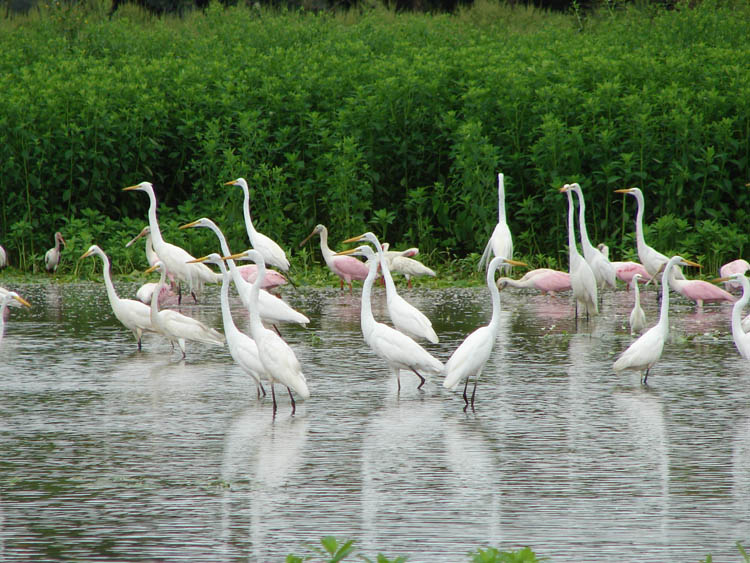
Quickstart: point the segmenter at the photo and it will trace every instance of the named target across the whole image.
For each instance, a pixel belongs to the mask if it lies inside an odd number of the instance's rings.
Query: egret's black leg
[[[418,387],[417,386],[418,391],[424,384],[426,380],[425,379],[425,378],[414,369],[412,367],[412,371],[418,376],[421,381]]]
[[[292,409],[292,413],[290,414],[294,415],[296,411],[296,404],[290,388],[287,387],[288,392],[291,400]]]

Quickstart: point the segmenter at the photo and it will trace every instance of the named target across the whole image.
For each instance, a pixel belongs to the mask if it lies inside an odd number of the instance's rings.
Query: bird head
[[[315,235],[323,232],[327,230],[325,226],[321,224],[318,224],[313,230],[299,245],[301,247],[311,238]]]
[[[136,185],[130,186],[123,188],[123,191],[142,191],[153,194],[153,185],[149,182],[144,181]]]
[[[99,245],[91,245],[89,248],[79,259],[80,260],[84,259],[98,252],[103,252],[100,247],[97,246]]]
[[[197,228],[199,227],[210,228],[215,226],[215,223],[211,220],[207,218],[201,218],[197,220],[180,226],[179,225],[178,229],[183,230],[189,228]]]
[[[124,246],[129,247],[140,239],[141,238],[150,235],[150,229],[148,226],[143,228],[139,234],[128,242],[128,243]]]
[[[4,303],[8,303],[12,299],[14,300],[22,306],[27,308],[31,308],[31,304],[15,292],[13,291],[9,291],[3,295],[1,301]]]

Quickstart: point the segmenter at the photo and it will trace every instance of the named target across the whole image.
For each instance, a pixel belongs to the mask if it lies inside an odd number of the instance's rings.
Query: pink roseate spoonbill
[[[478,380],[486,363],[494,349],[500,322],[500,316],[501,308],[500,295],[494,280],[495,271],[505,263],[517,266],[525,266],[524,263],[505,259],[501,256],[493,258],[489,265],[486,279],[492,302],[492,316],[489,324],[479,328],[472,332],[453,353],[445,365],[445,378],[442,386],[448,389],[455,389],[462,379],[466,380],[464,385],[463,398],[465,402],[464,411],[470,405],[467,396],[467,389],[470,377],[474,375],[474,385],[471,400],[471,407],[474,408],[475,397]]]
[[[577,248],[576,242],[574,220],[574,205],[570,185],[564,185],[559,191],[566,194],[568,199],[568,233],[569,255],[569,269],[571,286],[576,302],[576,319],[581,308],[581,314],[587,317],[598,314],[597,285],[595,276],[589,265],[580,254]]]
[[[369,268],[368,275],[363,284],[360,315],[363,338],[376,355],[386,362],[392,375],[396,377],[399,392],[401,388],[399,374],[401,369],[412,371],[420,379],[419,390],[424,385],[425,379],[422,374],[443,374],[444,365],[406,334],[387,325],[376,321],[373,315],[371,305],[371,294],[373,283],[377,274],[379,260],[377,254],[370,246],[364,245],[337,254],[365,256]]]
[[[605,255],[597,248],[592,245],[588,237],[585,219],[585,201],[582,189],[578,183],[574,183],[567,186],[576,193],[579,201],[579,226],[581,237],[583,251],[585,260],[590,266],[599,286],[602,287],[605,283],[614,289],[616,286],[616,274],[613,266]]]
[[[178,295],[176,295],[167,283],[161,289],[158,296],[158,306],[161,308],[178,305]],[[159,284],[155,282],[147,282],[140,286],[136,292],[136,296],[137,300],[146,305],[150,305],[153,293]]]
[[[725,290],[709,282],[701,280],[693,280],[677,279],[674,270],[670,274],[670,282],[673,289],[688,299],[695,301],[697,308],[702,308],[703,303],[727,301],[732,302],[736,302],[736,297]]]
[[[436,273],[430,268],[413,258],[415,256],[419,254],[419,249],[414,247],[401,251],[392,251],[388,249],[388,243],[383,243],[382,247],[391,272],[403,274],[407,281],[407,287],[412,287],[411,277],[428,276],[435,277]]]
[[[55,272],[59,264],[61,257],[61,252],[60,245],[66,246],[65,240],[60,232],[56,232],[54,236],[55,242],[55,246],[47,251],[44,258],[45,262],[45,267],[48,272],[53,273]]]
[[[139,350],[142,346],[142,336],[144,332],[153,332],[154,328],[151,319],[149,307],[142,302],[129,299],[122,299],[117,294],[112,281],[110,260],[104,251],[98,245],[92,245],[79,259],[83,259],[95,255],[99,256],[103,263],[103,274],[106,291],[113,313],[120,323],[133,333]]]
[[[635,272],[631,282],[634,289],[634,305],[629,318],[630,329],[631,335],[641,332],[646,327],[646,317],[640,303],[639,287],[638,283],[642,278],[641,274]]]
[[[324,225],[318,224],[308,236],[300,243],[300,247],[316,234],[320,236],[320,248],[325,262],[329,269],[340,278],[340,289],[343,289],[345,283],[347,283],[352,293],[353,289],[352,280],[363,281],[367,276],[369,270],[366,264],[353,256],[343,256],[337,255],[328,247],[328,230]]]
[[[299,362],[292,348],[275,332],[264,327],[259,312],[259,301],[260,289],[266,269],[264,256],[256,250],[247,250],[239,254],[222,257],[222,259],[251,259],[258,265],[258,276],[252,285],[250,296],[250,333],[257,346],[260,359],[272,390],[273,406],[273,412],[275,416],[277,406],[274,388],[274,383],[279,383],[287,387],[291,401],[293,415],[296,411],[296,405],[292,393],[293,389],[302,400],[309,398],[310,392]]]
[[[659,252],[645,242],[643,227],[643,218],[645,206],[644,197],[642,191],[636,187],[631,188],[614,190],[615,193],[629,194],[635,197],[637,202],[636,227],[636,240],[638,256],[641,263],[652,278],[663,269],[669,259],[663,254]],[[675,275],[677,279],[684,279],[684,274],[677,268]],[[654,279],[655,283],[658,283],[658,279]]]
[[[8,311],[8,306],[25,307],[29,308],[32,306],[16,292],[4,290],[6,291],[0,297],[0,342],[3,339],[5,326],[5,318]],[[15,304],[10,305],[12,301]]]
[[[512,258],[513,252],[513,246],[512,235],[506,221],[504,178],[503,173],[498,173],[498,222],[484,250],[477,269],[481,270],[485,263],[489,262],[491,252],[495,256],[501,256],[508,259]]]
[[[399,295],[389,270],[387,262],[383,255],[382,248],[375,234],[370,231],[362,235],[345,240],[344,243],[357,242],[369,242],[375,246],[383,278],[386,288],[386,298],[388,311],[395,328],[414,339],[423,338],[433,343],[438,343],[439,340],[430,320],[419,310]]]
[[[285,322],[290,323],[306,324],[310,321],[306,316],[292,308],[283,300],[273,296],[265,290],[260,289],[258,300],[258,310],[263,322],[274,325]],[[252,284],[243,278],[233,259],[228,259],[226,262],[239,295],[243,303],[249,312],[252,290]],[[211,219],[202,218],[179,228],[209,228],[215,233],[219,241],[224,256],[230,256],[228,245],[222,232]],[[260,273],[256,265],[256,274]],[[264,268],[264,278],[267,270]],[[260,283],[265,283],[263,278]],[[236,256],[244,256],[242,253]]]
[[[187,224],[183,225],[178,228],[181,230],[199,227],[208,228],[214,232],[218,238],[222,252],[226,255],[230,254],[225,236],[216,224],[211,220],[207,218],[202,218]],[[288,283],[286,277],[276,271],[268,268],[261,289],[268,290]],[[254,263],[236,267],[236,271],[243,279],[249,283],[253,283],[257,276],[257,267]],[[207,261],[209,264],[214,262]]]
[[[0,247],[0,269],[7,267],[8,263],[6,250],[1,246]]]
[[[669,333],[669,293],[672,269],[677,266],[692,266],[701,267],[697,264],[684,259],[679,256],[674,256],[667,262],[662,275],[663,290],[659,320],[657,324],[644,333],[623,352],[613,364],[614,371],[618,373],[622,371],[640,371],[642,384],[647,385],[647,380],[650,369],[661,357],[664,345]]]
[[[747,305],[750,300],[750,283],[744,273],[733,273],[715,280],[715,283],[731,281],[739,285],[742,289],[742,297],[734,303],[732,311],[731,324],[733,339],[737,349],[743,359],[750,359],[750,336],[744,326],[744,321],[742,317],[743,310]]]
[[[508,286],[516,288],[525,288],[538,290],[543,294],[555,295],[559,292],[571,290],[570,273],[547,268],[539,268],[528,272],[518,280],[516,280],[506,277],[502,277],[497,280],[497,287],[501,290]]]
[[[743,259],[738,259],[721,266],[719,272],[719,276],[723,278],[728,277],[736,273],[745,274],[750,268],[750,263]],[[739,290],[743,287],[741,283],[733,280],[730,280],[725,284],[728,289],[733,290]]]
[[[633,277],[636,273],[640,274],[642,280],[650,280],[651,276],[643,266],[642,264],[632,261],[610,261],[614,268],[616,277],[627,284],[625,285],[629,290]],[[608,258],[609,248],[603,243],[601,243],[596,246],[604,256]]]
[[[158,310],[158,294],[166,279],[166,270],[160,261],[153,266],[146,270],[146,274],[156,271],[160,271],[160,279],[158,283],[157,290],[153,292],[150,308],[150,316],[153,330],[168,339],[174,348],[175,342],[179,346],[183,360],[186,356],[186,341],[193,341],[222,346],[224,345],[225,339],[223,335],[214,329],[197,320],[170,309]]]
[[[266,265],[280,269],[283,272],[288,272],[290,265],[285,252],[277,243],[267,236],[257,231],[253,224],[250,213],[250,206],[249,189],[246,181],[243,177],[227,182],[224,185],[232,185],[241,187],[244,193],[243,211],[244,215],[247,233],[251,244],[254,249],[261,253],[265,261]]]
[[[157,207],[157,202],[152,183],[146,182],[142,183],[124,188],[123,191],[142,191],[148,195],[150,203],[148,214],[150,234],[154,250],[162,265],[160,269],[164,274],[171,273],[178,282],[186,282],[193,297],[197,303],[196,291],[200,292],[205,283],[218,283],[220,277],[203,263],[191,263],[195,258],[182,248],[167,242],[163,239],[159,226],[156,213]],[[181,289],[179,293],[178,302],[181,302]]]
[[[230,274],[226,268],[224,262],[218,254],[212,253],[205,257],[197,258],[197,262],[206,262],[217,265],[221,271],[222,281],[220,296],[221,307],[225,338],[231,355],[235,362],[255,381],[257,388],[257,396],[260,400],[261,392],[264,397],[266,392],[262,385],[261,378],[265,377],[265,369],[260,358],[257,345],[254,340],[238,329],[234,323],[229,304],[229,286],[231,282]]]

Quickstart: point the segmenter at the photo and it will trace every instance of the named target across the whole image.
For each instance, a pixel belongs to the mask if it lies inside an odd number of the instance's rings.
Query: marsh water
[[[738,357],[729,332],[730,305],[711,305],[698,312],[691,303],[672,297],[671,337],[645,388],[636,374],[614,375],[611,362],[632,340],[626,325],[633,295],[623,289],[603,293],[600,318],[575,324],[570,298],[503,290],[503,314],[495,350],[479,383],[475,412],[464,412],[460,391],[449,392],[435,376],[418,392],[416,376],[402,371],[400,395],[386,368],[362,340],[359,324],[360,291],[317,290],[285,291],[285,299],[312,319],[309,327],[281,327],[303,365],[313,395],[291,416],[288,395],[279,392],[279,411],[273,418],[270,400],[257,400],[255,386],[224,349],[189,343],[186,361],[157,335],[147,335],[140,353],[131,335],[113,317],[101,283],[17,286],[34,307],[29,311],[13,310],[0,349],[0,560],[82,560],[283,561],[287,554],[307,555],[323,535],[356,539],[361,554],[410,555],[410,561],[467,562],[467,552],[489,545],[511,550],[526,545],[552,561],[696,561],[712,554],[715,561],[739,561],[735,541],[750,542],[750,364]],[[491,309],[487,288],[435,290],[401,289],[401,293],[430,317],[442,341],[424,346],[444,362],[469,332],[488,321]],[[218,290],[211,287],[198,305],[183,306],[181,310],[221,329]],[[650,325],[658,318],[656,293],[648,289],[642,297]],[[376,316],[385,321],[384,291],[373,296]],[[232,298],[237,325],[250,326],[238,299]],[[121,296],[133,296],[135,285],[119,284]]]

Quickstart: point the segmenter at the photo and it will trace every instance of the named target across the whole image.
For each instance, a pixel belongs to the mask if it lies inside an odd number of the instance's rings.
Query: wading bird
[[[574,203],[569,185],[564,185],[559,191],[566,194],[568,199],[568,233],[569,255],[569,267],[571,287],[576,301],[576,319],[581,309],[581,314],[587,317],[598,314],[597,287],[596,279],[590,266],[581,255],[577,249],[574,222]]]
[[[261,395],[265,396],[266,392],[260,379],[265,376],[265,369],[260,359],[258,348],[254,340],[239,330],[234,323],[229,305],[229,295],[230,275],[224,264],[224,262],[218,254],[212,253],[195,261],[200,262],[207,262],[217,265],[221,271],[222,281],[220,296],[224,333],[230,353],[235,362],[256,382],[258,399]]]
[[[284,272],[288,272],[290,265],[288,260],[284,251],[277,243],[267,236],[257,231],[253,224],[250,213],[250,206],[249,189],[247,183],[243,177],[227,182],[224,185],[229,185],[240,186],[244,193],[243,211],[244,215],[247,233],[252,247],[262,255],[266,265],[278,268]]]
[[[357,242],[369,242],[375,246],[386,289],[387,308],[392,321],[395,328],[414,339],[423,338],[433,343],[438,343],[439,339],[433,328],[430,320],[419,310],[399,295],[396,288],[389,270],[388,264],[383,255],[382,247],[373,232],[367,232],[362,235],[345,240],[344,243]]]
[[[614,268],[616,277],[627,284],[628,289],[629,288],[633,277],[636,273],[640,274],[642,279],[646,280],[650,280],[651,276],[640,263],[632,261],[610,261]],[[609,250],[606,244],[602,243],[597,245],[598,250],[608,259],[609,254]]]
[[[692,266],[701,267],[697,264],[684,259],[679,256],[673,256],[667,263],[662,276],[663,290],[659,320],[656,325],[643,334],[624,351],[613,364],[614,371],[618,372],[631,370],[640,372],[642,384],[646,384],[650,369],[661,357],[664,344],[669,332],[669,294],[671,271],[675,266]]]
[[[25,307],[29,308],[31,307],[30,303],[18,295],[16,292],[4,290],[5,291],[0,297],[0,342],[3,339],[5,326],[5,319],[8,306]],[[12,306],[11,303],[15,303]]]
[[[153,266],[146,270],[146,274],[156,271],[160,272],[160,279],[157,290],[153,292],[150,308],[150,314],[153,330],[167,338],[174,348],[175,342],[179,346],[183,360],[186,356],[186,341],[193,341],[222,346],[225,340],[222,334],[194,318],[182,314],[174,310],[158,310],[158,294],[166,279],[166,270],[160,260]]]
[[[8,307],[23,307],[24,305],[19,301],[14,298],[8,301]],[[0,302],[4,298],[6,294],[11,292],[5,288],[0,287]],[[8,321],[7,320],[9,316],[9,311],[7,307],[3,313],[4,320]]]
[[[385,324],[376,322],[372,312],[371,303],[371,294],[373,283],[377,274],[378,264],[377,254],[371,247],[365,245],[339,253],[345,255],[351,254],[365,257],[368,261],[369,273],[363,284],[361,303],[361,327],[364,339],[375,354],[386,362],[391,373],[396,377],[399,392],[401,387],[400,382],[399,369],[411,370],[420,379],[419,390],[424,385],[425,379],[422,374],[442,374],[444,368],[443,364],[407,335]]]
[[[527,289],[526,288],[539,290],[543,294],[547,294],[554,295],[559,292],[571,290],[570,273],[547,268],[538,268],[530,271],[517,280],[506,277],[502,277],[498,279],[496,285],[501,290],[507,286],[518,288]]]
[[[60,244],[66,246],[65,240],[60,232],[56,232],[54,236],[55,242],[55,246],[47,251],[45,254],[45,267],[48,272],[54,273],[58,267],[61,257],[61,253]]]
[[[714,282],[727,282],[731,281],[739,285],[743,290],[741,298],[734,303],[732,311],[731,324],[733,339],[736,347],[742,358],[750,359],[750,334],[748,334],[743,325],[742,314],[743,310],[747,305],[750,300],[750,283],[744,273],[735,273],[719,278]]]
[[[464,385],[463,398],[465,402],[464,411],[468,406],[467,389],[470,377],[474,375],[474,385],[471,397],[471,407],[474,408],[474,404],[477,384],[483,369],[494,347],[499,327],[501,306],[499,292],[494,279],[495,271],[505,263],[517,266],[525,266],[526,264],[498,256],[491,261],[487,270],[486,280],[490,292],[492,303],[492,316],[489,325],[478,328],[468,336],[454,352],[445,365],[445,379],[442,385],[448,389],[455,389],[462,379],[466,380]]]
[[[305,325],[309,322],[309,318],[297,311],[280,298],[275,297],[262,288],[259,292],[258,308],[262,321],[274,325],[281,323],[295,323]],[[250,303],[252,288],[252,284],[245,280],[240,273],[240,268],[236,266],[233,259],[226,262],[241,299],[246,308],[250,311]],[[202,218],[180,227],[180,229],[193,228],[210,228],[218,238],[223,255],[228,257],[231,253],[223,233],[211,219]],[[264,275],[261,281],[261,287],[265,284],[266,275],[268,270],[264,268]],[[256,265],[256,282],[259,271]]]
[[[383,243],[382,246],[391,273],[400,273],[407,279],[407,287],[412,287],[411,277],[428,276],[435,277],[436,273],[430,268],[411,257],[419,255],[419,249],[415,247],[402,251],[392,251],[388,250],[388,243]]]
[[[677,279],[676,272],[674,268],[670,273],[670,282],[672,289],[688,299],[695,301],[697,308],[701,309],[704,303],[725,301],[732,302],[736,302],[736,297],[723,289],[709,282],[701,280],[695,280]]]
[[[169,285],[165,284],[158,293],[158,302],[159,308],[170,306],[178,305],[179,296],[173,292]],[[148,306],[150,305],[153,293],[158,287],[158,282],[148,282],[141,285],[136,292],[136,297],[138,301]]]
[[[113,313],[120,323],[133,333],[140,351],[141,350],[143,332],[154,331],[151,319],[149,307],[142,302],[129,299],[122,299],[117,294],[111,278],[111,265],[108,256],[98,245],[92,245],[79,259],[84,259],[93,255],[99,256],[103,263],[103,276],[107,294]]]
[[[156,213],[157,203],[153,185],[148,182],[141,182],[140,184],[124,188],[123,191],[142,191],[148,195],[150,203],[148,214],[150,234],[154,251],[162,265],[160,269],[165,275],[172,274],[179,282],[183,281],[188,284],[189,290],[197,303],[196,291],[200,291],[205,283],[218,283],[220,277],[203,263],[191,263],[195,258],[182,248],[173,244],[164,241],[159,226]],[[178,302],[181,302],[181,288],[179,292]]]
[[[512,258],[513,252],[513,245],[512,236],[506,220],[504,181],[504,175],[498,172],[498,222],[485,248],[479,263],[478,270],[482,269],[483,265],[489,261],[491,252],[496,256],[502,256],[506,258]]]
[[[641,332],[646,327],[646,317],[640,303],[639,288],[638,281],[642,279],[641,274],[637,273],[632,276],[632,285],[634,289],[634,306],[630,314],[629,321],[631,335]]]
[[[579,202],[579,226],[581,237],[584,258],[591,268],[599,286],[602,287],[605,283],[614,289],[616,286],[616,274],[615,269],[606,256],[597,248],[592,245],[588,236],[585,218],[585,202],[582,190],[578,182],[568,185],[577,195]]]
[[[264,327],[259,312],[259,298],[260,290],[266,270],[264,257],[256,250],[247,250],[238,254],[222,257],[226,260],[245,259],[253,260],[258,265],[258,277],[252,285],[250,296],[250,333],[257,346],[260,358],[272,390],[274,416],[277,409],[274,387],[274,383],[279,383],[287,387],[292,405],[292,414],[296,413],[296,405],[292,391],[296,392],[300,398],[307,399],[310,395],[306,380],[298,360],[292,348],[275,332]]]
[[[738,259],[721,266],[719,273],[720,278],[727,278],[733,274],[737,273],[744,274],[750,269],[750,263],[743,259]],[[741,283],[736,281],[727,281],[726,288],[734,290],[739,290],[743,287]]]
[[[367,277],[368,267],[363,262],[352,256],[338,256],[328,247],[328,230],[324,225],[318,224],[308,236],[300,243],[300,247],[316,234],[320,235],[320,248],[325,262],[329,269],[340,278],[340,289],[343,289],[345,281],[348,285],[351,293],[353,291],[352,280],[362,281]]]

